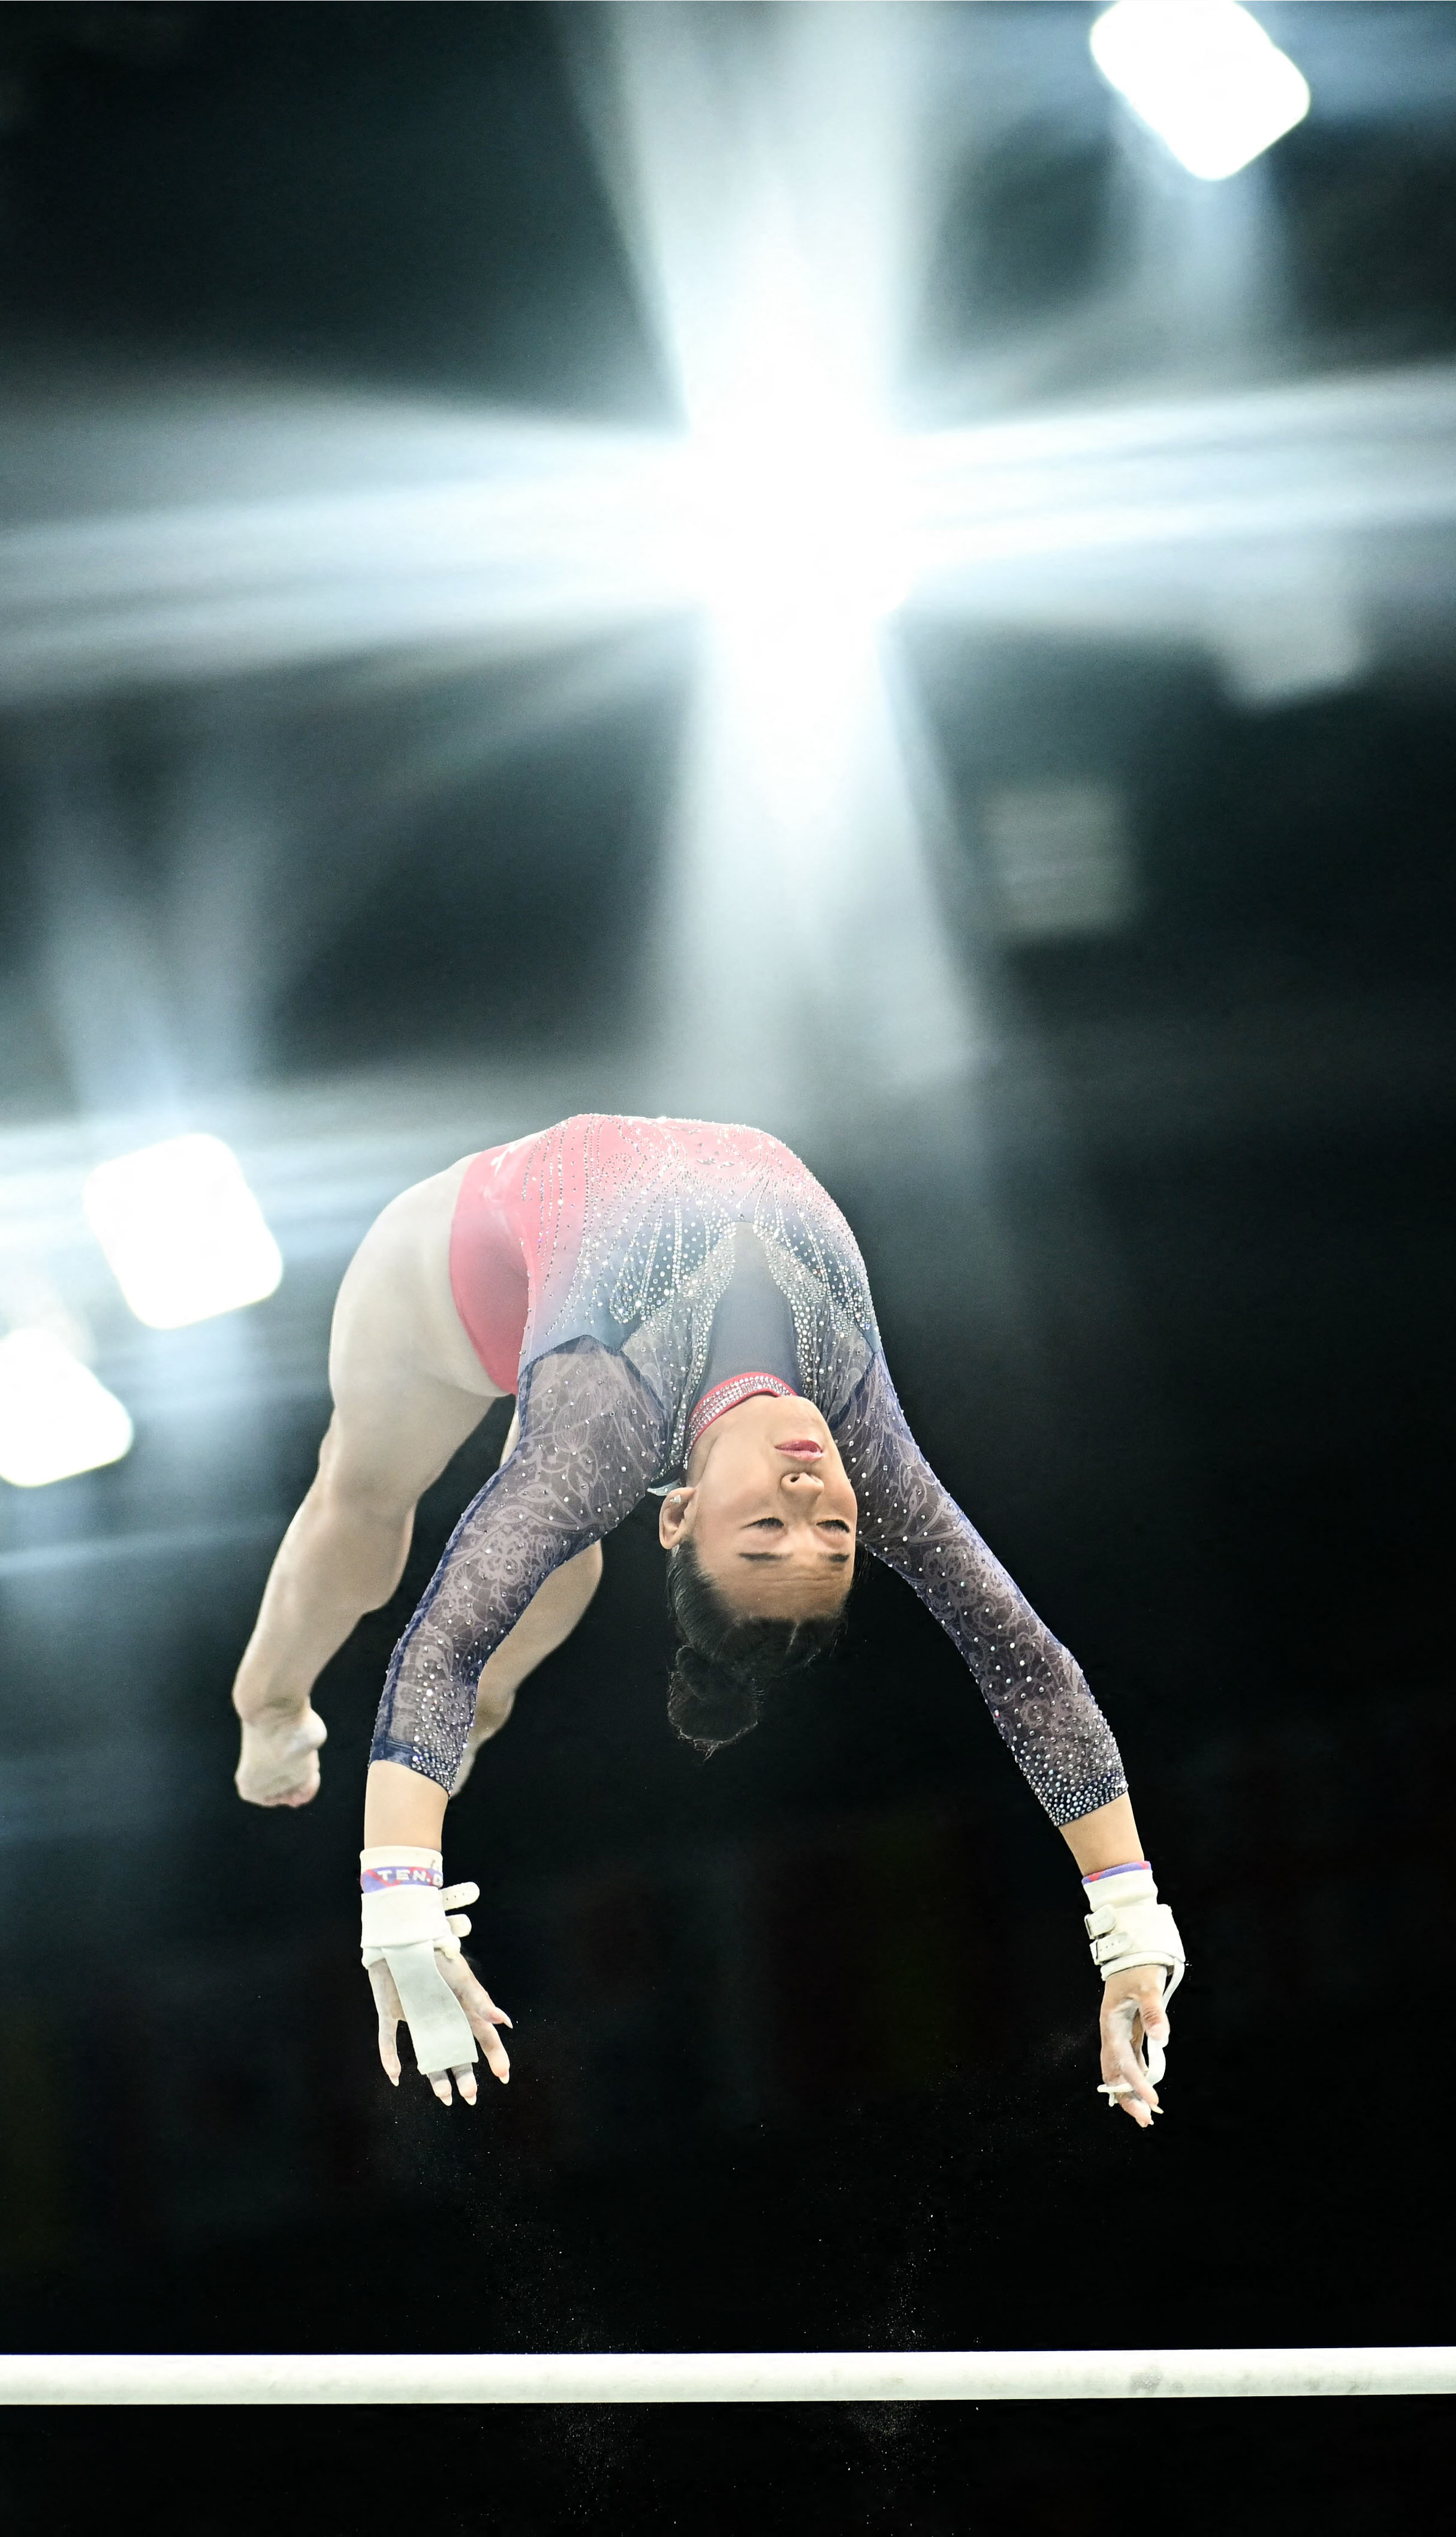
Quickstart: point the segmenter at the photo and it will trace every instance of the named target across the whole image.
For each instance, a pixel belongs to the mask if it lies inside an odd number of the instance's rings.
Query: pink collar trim
[[[784,1398],[795,1398],[794,1387],[767,1373],[745,1373],[717,1385],[698,1401],[689,1419],[684,1448],[684,1462],[708,1427],[728,1410],[750,1397],[768,1395]]]

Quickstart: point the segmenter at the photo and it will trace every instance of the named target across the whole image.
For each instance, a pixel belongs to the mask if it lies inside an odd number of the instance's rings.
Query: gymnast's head
[[[668,1554],[668,1596],[680,1642],[669,1686],[667,1714],[678,1733],[706,1756],[757,1724],[765,1695],[823,1652],[838,1630],[855,1573],[857,1510],[855,1494],[825,1420],[812,1404],[796,1396],[752,1396],[711,1423],[689,1453],[683,1484],[663,1499],[659,1534]]]

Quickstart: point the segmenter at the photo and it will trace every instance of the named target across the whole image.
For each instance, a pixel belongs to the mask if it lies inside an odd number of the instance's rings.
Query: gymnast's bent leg
[[[309,1702],[313,1683],[364,1612],[387,1602],[399,1583],[410,1547],[415,1504],[500,1394],[482,1369],[456,1311],[449,1278],[449,1229],[466,1162],[403,1194],[376,1221],[346,1271],[335,1312],[329,1360],[334,1414],[320,1451],[318,1474],[281,1545],[233,1690],[233,1705],[243,1723],[237,1792],[252,1803],[296,1806],[308,1802],[319,1787],[318,1749],[327,1731]],[[575,1627],[601,1573],[591,1551],[549,1581],[516,1626],[523,1646],[502,1645],[481,1676],[496,1666],[473,1747],[505,1722],[519,1680]]]

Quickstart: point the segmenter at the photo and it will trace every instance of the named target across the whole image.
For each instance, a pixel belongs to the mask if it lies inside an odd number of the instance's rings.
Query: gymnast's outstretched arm
[[[659,1403],[625,1359],[586,1338],[539,1358],[521,1375],[519,1443],[464,1514],[423,1597],[394,1654],[382,1695],[371,1757],[435,1781],[447,1792],[455,1787],[475,1712],[476,1688],[490,1660],[552,1573],[587,1551],[629,1514],[657,1475],[665,1448],[666,1418]]]
[[[996,1728],[1072,1853],[1087,1887],[1094,1961],[1108,1970],[1102,2015],[1104,2092],[1144,2127],[1152,2121],[1168,2030],[1166,2003],[1182,1972],[1181,1944],[1144,1859],[1117,1744],[1075,1660],[1045,1626],[933,1472],[912,1436],[882,1357],[877,1354],[834,1430],[857,1501],[861,1536],[872,1552],[908,1582],[954,1641],[991,1713]],[[1145,2065],[1139,2048],[1146,2040],[1151,2058]]]
[[[540,1359],[522,1376],[519,1443],[462,1519],[420,1605],[395,1653],[380,1705],[367,1787],[361,1873],[365,1966],[375,1994],[381,2061],[395,2084],[399,2081],[398,2023],[408,2020],[418,2065],[442,2103],[451,2103],[452,2081],[467,2102],[475,2102],[476,2045],[499,2081],[509,2080],[509,2060],[498,2030],[504,2019],[460,1954],[459,1939],[471,1925],[452,1906],[475,1898],[475,1887],[445,1888],[441,1854],[448,1793],[459,1784],[479,1682],[489,1679],[490,1662],[553,1573],[581,1558],[637,1503],[663,1464],[666,1422],[661,1406],[623,1359],[585,1339]]]

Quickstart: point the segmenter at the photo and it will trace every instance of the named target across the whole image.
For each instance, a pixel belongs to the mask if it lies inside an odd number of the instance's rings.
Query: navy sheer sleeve
[[[452,1788],[473,1723],[479,1672],[551,1572],[621,1523],[659,1474],[670,1423],[651,1391],[623,1358],[589,1339],[579,1339],[537,1360],[521,1377],[519,1443],[461,1518],[425,1594],[393,1655],[380,1705],[370,1759],[393,1761]]]
[[[1046,1628],[932,1471],[911,1434],[882,1356],[877,1355],[833,1428],[858,1502],[860,1533],[870,1551],[909,1583],[957,1646],[991,1712],[996,1726],[1038,1798],[1057,1825],[1069,1823],[1126,1793],[1126,1783],[1115,1741],[1073,1658]]]

